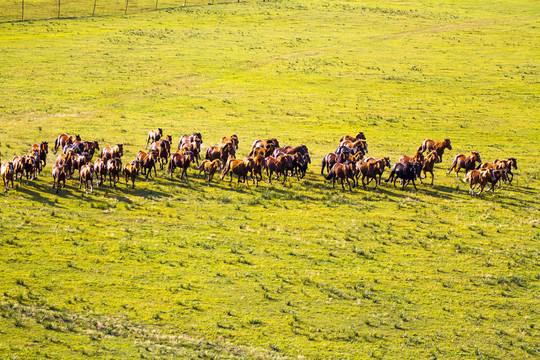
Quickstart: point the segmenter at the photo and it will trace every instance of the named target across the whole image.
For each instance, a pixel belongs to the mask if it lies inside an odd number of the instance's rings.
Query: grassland
[[[9,23],[0,24],[0,137],[2,160],[27,152],[33,142],[52,141],[61,133],[78,134],[103,146],[123,141],[128,162],[144,147],[148,130],[161,127],[176,140],[184,133],[202,132],[205,147],[218,143],[222,136],[236,133],[240,139],[239,156],[245,155],[256,138],[277,137],[281,144],[307,144],[314,162],[303,181],[253,187],[215,180],[210,186],[192,176],[189,185],[160,171],[156,179],[136,182],[136,188],[102,186],[86,196],[72,180],[59,196],[51,189],[50,164],[40,178],[1,197],[0,218],[0,358],[155,358],[300,358],[313,359],[414,358],[531,359],[539,357],[539,214],[538,2],[464,2],[297,1],[293,0],[192,7],[125,16]],[[413,154],[424,138],[451,138],[453,147],[435,171],[435,186],[421,185],[418,192],[383,185],[379,190],[357,188],[351,193],[335,189],[320,176],[319,164],[324,154],[334,150],[340,135],[365,131],[373,157],[390,156],[393,163],[403,154]],[[478,150],[484,160],[516,156],[518,164],[513,186],[472,198],[466,185],[445,173],[454,154]]]

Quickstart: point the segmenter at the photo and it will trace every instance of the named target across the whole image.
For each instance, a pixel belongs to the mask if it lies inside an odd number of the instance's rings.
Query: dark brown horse
[[[72,143],[76,141],[81,141],[80,135],[70,136],[66,134],[60,134],[55,141],[54,154],[56,154],[58,149],[58,148],[63,149],[65,145],[71,144]]]
[[[235,150],[234,146],[232,142],[227,143],[209,147],[206,152],[206,159],[211,160],[220,159],[222,162],[224,168],[227,161],[230,157],[235,158]]]
[[[337,154],[335,153],[329,153],[323,158],[321,166],[321,175],[324,175],[324,172],[325,168],[328,173],[329,173],[331,168],[337,163],[343,163],[347,160],[348,156],[344,153]]]
[[[121,158],[123,155],[123,144],[119,143],[114,146],[108,146],[104,147],[101,151],[101,158],[111,159],[116,157]]]
[[[147,142],[145,148],[146,150],[147,148],[149,143],[151,143],[160,140],[163,135],[163,132],[161,128],[156,129],[158,130],[150,130],[148,134]]]
[[[189,182],[187,174],[187,170],[194,159],[194,156],[192,152],[187,152],[184,154],[177,152],[171,156],[168,167],[168,171],[172,177],[174,171],[177,167],[181,169],[180,172],[180,181],[185,176],[187,184]]]
[[[72,157],[73,155],[73,151],[72,153],[71,151],[66,154],[59,154],[57,157],[55,164],[58,165],[66,165],[66,169],[65,170],[69,180],[71,177],[73,170],[73,161]]]
[[[286,180],[287,175],[285,169],[286,169],[287,159],[284,155],[277,158],[271,157],[265,158],[265,166],[268,178],[268,182],[271,183],[272,174],[276,173],[276,180],[281,175],[285,176],[282,183],[284,184]]]
[[[332,180],[332,184],[334,189],[336,179],[340,178],[343,189],[345,191],[344,182],[345,180],[349,187],[349,189],[352,193],[351,183],[350,185],[349,179],[353,180],[353,186],[356,185],[355,181],[355,177],[358,171],[355,165],[351,163],[349,164],[336,163],[331,169],[329,173],[325,178],[327,180]]]
[[[434,140],[430,139],[425,139],[422,143],[420,147],[418,148],[418,152],[422,153],[426,151],[426,150],[431,151],[435,150],[436,151],[439,158],[439,163],[442,162],[442,156],[444,152],[445,148],[446,149],[452,150],[450,139],[443,139],[445,140],[435,142]]]
[[[507,173],[508,179],[508,183],[510,186],[513,179],[513,177],[512,168],[516,170],[517,170],[517,162],[516,158],[509,158],[507,159],[498,159],[494,160],[495,165],[496,164],[504,164]]]
[[[80,176],[80,172],[83,166],[88,162],[86,156],[81,154],[73,154],[72,156],[72,160],[71,173],[73,174],[75,170],[79,170],[79,178]]]
[[[197,166],[199,165],[200,153],[200,148],[196,141],[192,141],[194,142],[184,142],[180,147],[178,150],[182,153],[186,153],[188,151],[192,152],[194,157],[195,163],[196,161]]]
[[[116,188],[116,184],[120,181],[120,174],[122,170],[122,162],[120,158],[118,157],[114,157],[116,158],[108,159],[107,162],[107,173],[109,174],[110,186],[113,186],[113,182]],[[103,158],[104,162],[107,159]]]
[[[454,159],[452,165],[447,172],[448,175],[452,170],[455,170],[457,179],[458,177],[459,170],[463,168],[467,172],[476,168],[476,162],[482,163],[482,161],[478,152],[472,150],[470,156],[466,156],[462,154],[457,154]]]

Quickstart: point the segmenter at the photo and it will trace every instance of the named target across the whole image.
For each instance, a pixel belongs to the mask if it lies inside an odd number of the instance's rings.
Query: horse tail
[[[323,158],[321,168],[321,175],[325,175],[323,173],[325,166],[326,168],[327,161],[326,163],[326,158]]]
[[[334,178],[334,172],[332,171],[333,169],[328,173],[329,174],[324,176],[326,180],[330,180]]]
[[[58,153],[57,152],[58,144],[58,137],[55,141],[54,154]]]
[[[419,147],[417,151],[418,153],[422,153],[426,150],[425,147],[425,142],[423,142],[420,147]]]

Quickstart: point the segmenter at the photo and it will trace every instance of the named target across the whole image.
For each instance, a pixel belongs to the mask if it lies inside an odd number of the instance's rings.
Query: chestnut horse
[[[96,175],[97,185],[98,186],[99,186],[106,180],[107,174],[107,168],[106,164],[107,160],[102,158],[98,158],[94,163],[94,174]]]
[[[143,151],[139,151],[136,157],[136,161],[140,164],[140,166],[142,169],[142,174],[146,176],[145,179],[147,180],[149,175],[151,175],[151,171],[153,167],[155,175],[157,177],[157,173],[155,164],[157,157],[157,152],[153,152],[147,153]]]
[[[450,139],[445,139],[441,141],[435,142],[434,140],[430,139],[425,139],[422,143],[420,147],[418,148],[418,152],[422,153],[426,151],[426,150],[430,151],[434,150],[436,151],[439,158],[439,163],[442,162],[442,156],[446,148],[450,150],[452,150]]]
[[[90,188],[90,192],[93,193],[93,179],[94,169],[93,164],[89,163],[84,165],[80,168],[79,175],[79,188],[80,190],[83,184],[84,184],[85,193],[88,194],[88,188]]]
[[[259,139],[254,141],[250,152],[247,156],[254,156],[254,153],[255,149],[260,148],[264,149],[265,153],[264,156],[267,157],[271,156],[273,152],[275,149],[280,147],[278,141],[275,137],[270,139],[264,140]]]
[[[462,154],[457,154],[454,159],[452,165],[447,172],[448,175],[454,169],[456,173],[456,178],[458,178],[458,173],[461,168],[465,169],[466,173],[476,168],[476,162],[482,163],[482,161],[478,152],[474,151],[471,151],[471,155],[468,157]]]
[[[265,166],[268,178],[268,182],[271,184],[272,173],[276,173],[276,180],[282,174],[284,177],[283,184],[285,183],[287,175],[285,170],[286,168],[287,160],[285,156],[281,156],[277,158],[270,157],[265,158]]]
[[[209,147],[206,152],[206,159],[211,160],[220,159],[222,162],[224,168],[229,157],[235,158],[235,150],[234,146],[232,142],[226,142],[228,143]]]
[[[146,150],[147,148],[149,143],[151,143],[160,140],[163,135],[163,132],[161,128],[156,129],[158,130],[150,130],[148,134],[147,142],[145,148]]]
[[[130,186],[128,184],[128,180],[132,180],[132,187],[134,190],[134,183],[139,171],[140,167],[140,163],[136,160],[135,160],[130,163],[125,164],[122,171],[122,174],[126,183],[126,186]]]
[[[349,179],[353,180],[353,186],[356,186],[355,177],[358,171],[355,165],[351,163],[349,164],[336,163],[331,169],[329,173],[325,178],[327,180],[332,180],[333,189],[335,186],[335,182],[338,177],[341,181],[342,189],[345,190],[344,181],[346,181],[349,187],[349,189],[352,193],[351,183],[350,185]]]
[[[507,159],[498,159],[494,160],[495,165],[496,164],[504,164],[507,172],[508,178],[508,183],[510,186],[513,179],[513,174],[511,170],[512,168],[516,170],[517,170],[517,160],[514,158],[509,158]]]
[[[14,187],[14,166],[12,160],[1,165],[0,170],[0,175],[2,178],[6,193],[9,189],[9,183],[11,180],[11,187]]]
[[[107,171],[109,175],[110,185],[111,186],[112,186],[114,182],[114,187],[116,187],[116,185],[120,180],[120,174],[122,170],[122,163],[120,158],[119,157],[115,157],[107,160]],[[106,161],[105,157],[102,161]]]
[[[344,140],[348,140],[353,142],[359,140],[366,140],[366,139],[363,132],[360,132],[354,137],[350,135],[345,135],[341,137],[339,141],[340,143],[344,141]]]
[[[321,175],[325,174],[324,173],[325,167],[327,172],[330,172],[330,169],[337,163],[344,163],[347,159],[348,155],[344,153],[337,154],[335,153],[329,153],[323,158],[321,168]]]
[[[63,149],[65,145],[71,144],[72,143],[76,141],[81,141],[80,135],[70,136],[66,134],[62,134],[58,136],[58,137],[55,141],[54,154],[56,154],[58,149],[58,148]]]
[[[222,180],[230,171],[230,180],[231,182],[234,174],[238,176],[238,183],[243,182],[249,187],[249,182],[246,180],[249,172],[251,177],[253,181],[253,160],[249,159],[239,160],[232,158],[228,159],[226,164],[222,171],[220,179]],[[258,185],[258,181],[256,184]]]
[[[485,170],[478,170],[474,169],[467,173],[466,177],[462,182],[469,182],[470,187],[469,192],[472,195],[480,195],[482,192],[485,186],[488,182],[492,182],[496,181],[494,174],[492,169],[489,168]],[[473,191],[473,187],[477,185],[480,185],[480,190],[477,194]],[[494,193],[493,186],[492,187],[492,194]]]
[[[37,156],[40,162],[40,169],[41,168],[45,166],[46,166],[46,159],[48,152],[48,142],[43,142],[40,144],[35,144],[31,146],[30,153],[31,155],[36,153],[38,154]],[[41,163],[42,161],[43,163],[42,165]]]
[[[236,150],[238,150],[239,144],[239,140],[237,135],[235,134],[232,135],[228,137],[222,137],[221,142],[223,144],[227,143],[228,142],[232,142]]]
[[[180,176],[180,181],[185,176],[187,184],[189,182],[187,174],[187,169],[189,168],[190,164],[194,159],[193,153],[188,151],[184,154],[177,152],[171,156],[168,167],[168,171],[172,179],[174,171],[177,167],[181,169]]]
[[[362,176],[362,183],[364,188],[373,180],[375,180],[375,189],[380,184],[381,178],[385,167],[391,167],[390,159],[388,157],[384,157],[380,159],[369,158],[365,159],[361,162],[358,162],[356,165],[358,171],[356,177],[357,175],[357,182],[361,173]],[[369,179],[367,183],[365,183],[365,179]]]
[[[60,164],[56,163],[53,167],[52,173],[53,179],[53,189],[55,189],[55,184],[56,186],[56,193],[58,193],[60,189],[61,188],[65,188],[67,175],[68,177],[69,170],[68,166],[65,164]],[[63,182],[63,184],[61,187],[61,182]]]
[[[101,151],[101,158],[111,159],[114,158],[121,158],[123,155],[123,144],[119,143],[114,146],[108,146],[104,147]]]
[[[438,162],[440,160],[436,151],[431,151],[427,156],[422,164],[422,169],[420,170],[424,173],[424,177],[420,176],[419,179],[420,183],[422,183],[422,179],[426,179],[428,171],[432,176],[431,186],[432,184],[433,186],[434,178],[433,170],[434,168],[434,164]]]
[[[204,172],[204,176],[206,179],[207,184],[209,185],[209,183],[212,179],[217,170],[219,170],[222,168],[220,159],[216,159],[212,161],[208,160],[203,160],[201,164],[198,168],[199,172],[198,176],[199,178],[200,174]]]

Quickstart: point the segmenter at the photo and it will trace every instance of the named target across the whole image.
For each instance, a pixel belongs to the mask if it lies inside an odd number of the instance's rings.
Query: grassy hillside
[[[305,179],[256,187],[216,180],[208,186],[191,171],[189,184],[158,171],[157,179],[137,181],[134,188],[104,185],[86,196],[73,179],[58,195],[51,189],[53,153],[39,179],[9,192],[0,198],[0,358],[316,358],[536,358],[539,354],[539,254],[538,79],[538,5],[535,1],[454,2],[296,1],[292,0],[193,7],[118,17],[0,23],[0,149],[2,161],[27,152],[31,144],[54,140],[61,133],[78,134],[103,146],[123,142],[127,163],[145,146],[148,130],[162,127],[176,145],[182,133],[202,132],[205,148],[234,133],[240,138],[239,158],[247,155],[254,139],[275,137],[283,144],[307,144],[313,161]],[[434,185],[419,185],[419,191],[384,185],[378,190],[357,188],[351,193],[323,180],[319,171],[323,155],[336,149],[340,136],[365,132],[371,156],[389,156],[393,164],[403,154],[412,155],[424,138],[451,138],[453,148],[436,168]],[[513,185],[471,198],[466,184],[445,173],[455,154],[478,150],[484,161],[510,157],[519,159]]]

